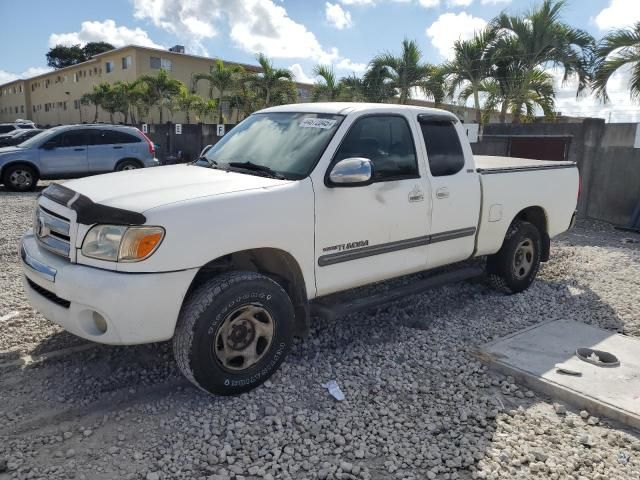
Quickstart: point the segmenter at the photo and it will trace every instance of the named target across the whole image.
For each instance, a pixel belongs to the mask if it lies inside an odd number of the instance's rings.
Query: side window
[[[337,151],[334,162],[347,158],[356,157],[368,158],[374,165],[374,181],[388,181],[406,178],[415,178],[419,175],[414,143],[407,120],[400,116],[379,115],[361,118],[354,123]]]
[[[86,146],[86,135],[85,131],[78,130],[74,131],[65,132],[55,139],[59,139],[57,144],[61,147],[75,147]]]
[[[452,175],[457,173],[464,168],[465,161],[464,156],[457,131],[453,123],[445,120],[430,120],[421,122],[421,129],[425,144],[431,174],[435,177]]]

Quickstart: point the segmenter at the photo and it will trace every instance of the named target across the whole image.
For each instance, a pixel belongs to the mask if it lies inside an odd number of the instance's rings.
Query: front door
[[[381,113],[356,117],[335,153],[328,169],[313,177],[316,200],[315,251],[316,284],[318,296],[380,280],[424,269],[427,264],[427,251],[430,204],[430,190],[424,179],[424,164],[418,161],[414,140],[419,134],[417,122],[409,117]],[[374,183],[365,186],[337,187],[329,185],[322,175],[327,175],[333,165],[343,159],[356,157],[367,158],[373,163]]]
[[[426,153],[430,174],[430,183],[432,187],[432,207],[430,245],[428,250],[429,269],[467,259],[474,252],[476,230],[479,218],[481,197],[479,177],[473,168],[472,153],[468,143],[462,144],[459,138],[464,135],[464,131],[459,124],[446,119],[428,119],[420,121],[423,142],[422,146]]]
[[[40,159],[43,175],[49,176],[53,178],[60,178],[82,176],[88,174],[87,139],[86,130],[82,129],[70,130],[63,132],[46,142],[46,147],[42,146],[40,152]]]

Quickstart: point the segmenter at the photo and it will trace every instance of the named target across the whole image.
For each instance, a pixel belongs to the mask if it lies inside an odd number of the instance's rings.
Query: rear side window
[[[7,133],[13,131],[15,128],[11,125],[0,125],[0,134],[5,133]]]
[[[453,175],[457,173],[464,167],[465,161],[458,134],[453,123],[445,120],[428,120],[420,123],[428,158],[429,166],[431,173],[434,177]]]
[[[361,157],[369,159],[374,165],[374,181],[387,181],[419,177],[416,155],[413,140],[409,126],[406,120],[399,116],[377,115],[362,118],[356,121],[351,128],[339,148],[334,161],[336,162],[346,158]]]
[[[106,145],[113,144],[136,143],[141,142],[141,139],[133,135],[124,132],[112,130],[94,130],[92,133],[92,145]]]

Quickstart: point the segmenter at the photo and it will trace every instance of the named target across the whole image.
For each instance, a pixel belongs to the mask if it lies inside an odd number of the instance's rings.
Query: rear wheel
[[[117,165],[116,171],[122,171],[133,170],[137,169],[142,168],[141,164],[138,162],[134,160],[124,160]]]
[[[541,260],[542,245],[540,232],[532,223],[521,221],[516,221],[509,228],[502,246],[496,254],[489,257],[487,263],[487,269],[491,283],[496,289],[511,293],[517,293],[526,290],[533,282],[538,272]]]
[[[186,300],[179,318],[173,342],[174,354],[178,365],[183,374],[198,387],[212,394],[231,395],[250,390],[264,382],[276,371],[291,347],[294,315],[293,307],[287,294],[278,283],[265,276],[252,272],[230,272],[214,278],[200,287]]]
[[[38,177],[36,170],[32,166],[19,164],[17,165],[11,165],[6,168],[3,177],[3,183],[9,190],[16,191],[31,191],[36,188]]]

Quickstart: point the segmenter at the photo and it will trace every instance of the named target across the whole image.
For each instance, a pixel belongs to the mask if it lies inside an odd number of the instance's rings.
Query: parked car
[[[36,128],[34,123],[30,121],[21,120],[11,123],[0,123],[0,134],[8,133],[15,130],[22,129],[31,129]]]
[[[449,266],[445,273],[429,277],[430,285],[467,277],[479,269],[458,270],[461,261],[486,257],[486,270],[495,287],[510,294],[524,291],[533,283],[541,263],[549,260],[551,240],[573,224],[579,188],[576,163],[474,156],[461,123],[449,112],[412,106],[356,103],[317,103],[279,106],[257,112],[241,122],[195,163],[106,175],[50,185],[38,199],[34,225],[22,238],[21,253],[25,287],[32,305],[46,317],[82,338],[108,344],[137,344],[172,339],[177,364],[188,379],[203,390],[218,394],[237,394],[261,384],[276,371],[291,347],[293,337],[308,333],[311,310],[329,309],[327,295],[399,276]],[[351,307],[369,303],[350,302]]]
[[[124,126],[96,124],[97,125],[71,125],[51,128],[16,146],[0,148],[0,180],[9,189],[19,191],[33,190],[39,179],[56,179],[80,177],[92,174],[154,166],[158,165],[153,144],[138,128]]]
[[[8,133],[0,135],[0,147],[10,146],[17,145],[38,134],[45,130],[39,129],[34,128],[32,129],[18,129]]]

